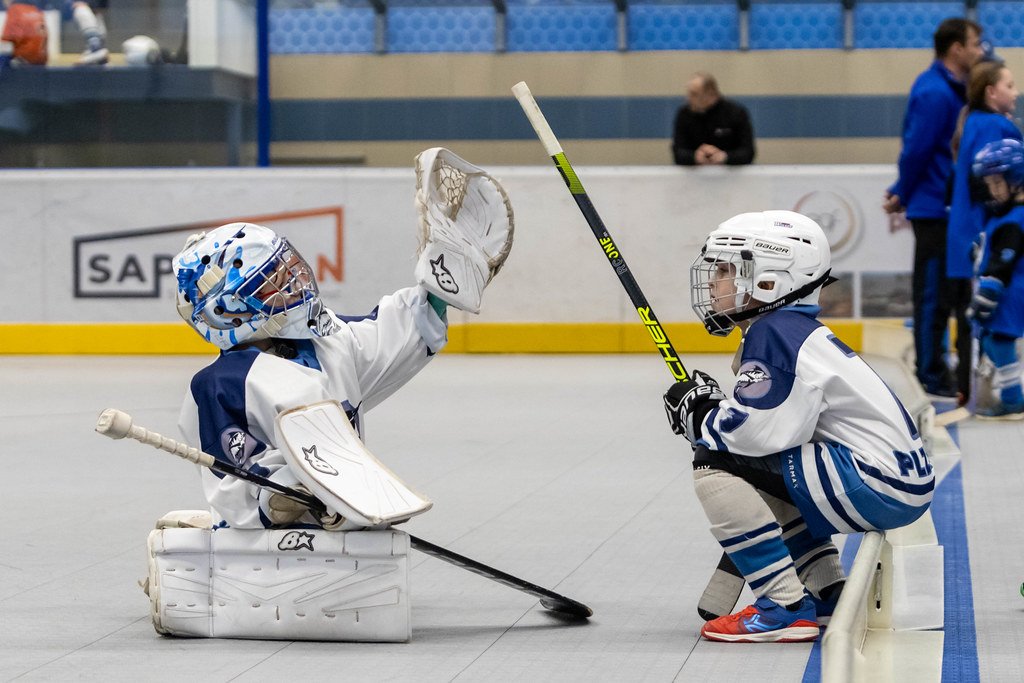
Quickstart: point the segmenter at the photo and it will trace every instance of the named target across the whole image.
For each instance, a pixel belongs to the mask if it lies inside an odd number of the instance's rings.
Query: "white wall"
[[[366,313],[381,295],[411,283],[417,242],[412,169],[262,169],[162,170],[0,171],[0,192],[6,248],[0,252],[0,291],[7,293],[0,320],[10,322],[175,321],[172,276],[156,276],[192,231],[234,220],[257,218],[288,236],[309,261],[336,261],[336,213],[342,213],[343,276],[339,282],[327,269],[321,273],[322,290],[330,305],[343,314]],[[580,167],[577,173],[661,321],[695,320],[689,305],[688,268],[708,231],[735,213],[772,208],[801,209],[822,221],[833,243],[835,272],[909,272],[913,239],[909,229],[892,229],[879,203],[896,170],[888,166],[782,167],[687,169],[672,167]],[[552,167],[502,167],[490,169],[506,185],[516,213],[516,242],[505,269],[489,290],[481,316],[467,316],[466,321],[511,322],[634,322],[636,315],[556,169]]]

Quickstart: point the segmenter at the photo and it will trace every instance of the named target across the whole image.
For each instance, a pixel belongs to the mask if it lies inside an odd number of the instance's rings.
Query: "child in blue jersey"
[[[694,448],[694,485],[715,536],[757,596],[755,603],[740,612],[708,621],[701,630],[707,639],[736,642],[789,642],[815,639],[834,608],[845,580],[832,534],[901,527],[919,518],[930,505],[935,479],[916,426],[896,396],[864,361],[817,319],[819,290],[830,281],[830,248],[822,229],[811,219],[786,210],[736,215],[712,232],[691,268],[692,306],[710,333],[723,336],[738,326],[744,335],[734,368],[738,375],[733,397],[727,398],[714,379],[699,371],[669,388],[664,401],[672,430],[687,437]]]
[[[977,324],[982,351],[995,365],[995,386],[998,391],[998,400],[992,405],[982,405],[986,397],[979,397],[978,417],[993,419],[1024,419],[1024,395],[1021,384],[1022,366],[1016,351],[1016,340],[1024,335],[1024,262],[1020,259],[1024,248],[1024,146],[1019,139],[1008,138],[985,145],[975,157],[972,174],[984,182],[989,216],[981,236],[977,259],[974,293],[968,313]]]

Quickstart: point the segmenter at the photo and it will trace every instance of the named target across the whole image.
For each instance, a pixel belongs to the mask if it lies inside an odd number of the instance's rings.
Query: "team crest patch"
[[[761,398],[768,394],[772,385],[772,378],[770,372],[762,365],[755,361],[749,361],[740,366],[734,392],[736,396],[745,400],[753,400]]]
[[[222,432],[221,439],[222,451],[230,458],[232,462],[238,466],[243,466],[251,456],[257,445],[256,440],[244,431],[233,425]]]
[[[313,542],[315,535],[302,531],[291,531],[284,536],[277,545],[278,549],[283,550],[298,550],[307,547],[310,551],[314,551]]]
[[[441,289],[452,294],[458,294],[459,288],[451,272],[444,264],[444,254],[440,254],[436,260],[431,260],[432,273]]]
[[[327,309],[322,303],[317,302],[317,307],[307,323],[315,337],[325,337],[333,334],[337,331],[338,326],[333,317]]]

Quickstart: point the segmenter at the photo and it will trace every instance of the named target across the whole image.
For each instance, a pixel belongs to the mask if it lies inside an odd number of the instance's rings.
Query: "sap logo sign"
[[[153,233],[147,231],[117,235],[90,236],[74,238],[74,294],[76,298],[115,297],[155,298],[161,296],[162,288],[174,290],[172,260],[184,242],[186,234],[180,231]]]
[[[265,225],[291,237],[298,243],[320,245],[323,251],[304,252],[313,266],[319,283],[343,282],[343,212],[340,206],[244,217],[224,218],[209,222],[185,224],[75,237],[73,246],[74,260],[74,298],[146,298],[173,297],[176,285],[173,275],[173,259],[180,250],[188,235],[231,222],[247,222]]]
[[[159,284],[161,276],[172,274],[172,255],[166,254],[148,255],[128,254],[121,257],[113,254],[95,254],[89,258],[87,272],[85,276],[88,283],[93,286],[113,285],[124,291],[139,290],[141,295],[159,296]]]

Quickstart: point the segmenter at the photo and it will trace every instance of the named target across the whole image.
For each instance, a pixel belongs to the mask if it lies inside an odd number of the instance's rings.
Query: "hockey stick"
[[[586,191],[565,155],[560,144],[525,82],[520,82],[513,86],[512,91],[530,122],[546,151],[553,161],[598,242],[674,378],[681,380],[688,380],[688,374],[667,335],[592,203]],[[698,604],[698,612],[706,621],[732,612],[745,584],[745,580],[727,554],[723,553],[718,565]]]
[[[130,415],[119,410],[110,408],[103,411],[98,418],[95,431],[112,439],[128,437],[167,452],[204,467],[248,481],[262,487],[271,489],[305,505],[316,515],[326,514],[326,508],[320,500],[311,495],[280,484],[246,470],[218,460],[213,456],[188,445],[134,424]],[[546,609],[563,614],[585,619],[594,613],[588,606],[552,591],[409,534],[410,542],[414,549],[537,598]]]

